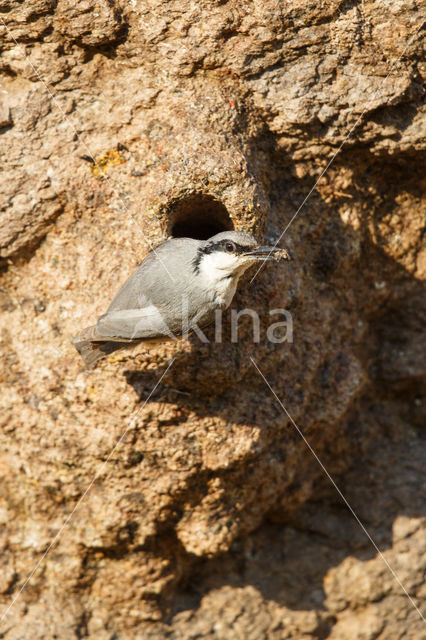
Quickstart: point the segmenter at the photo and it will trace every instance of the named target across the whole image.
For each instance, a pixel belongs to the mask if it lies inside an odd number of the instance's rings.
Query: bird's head
[[[194,263],[194,267],[197,272],[209,273],[216,279],[239,277],[252,265],[259,262],[282,259],[289,259],[288,252],[278,247],[261,246],[254,237],[244,232],[232,231],[226,231],[217,234],[206,241],[198,250]]]

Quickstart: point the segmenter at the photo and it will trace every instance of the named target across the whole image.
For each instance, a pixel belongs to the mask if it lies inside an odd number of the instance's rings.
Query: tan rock
[[[336,0],[246,3],[179,2],[38,0],[5,2],[0,13],[0,254],[2,270],[0,285],[0,615],[8,609],[0,633],[5,638],[175,639],[418,639],[424,629],[418,611],[424,602],[424,450],[420,431],[424,426],[424,130],[421,6],[416,1],[343,3]],[[69,338],[104,312],[117,288],[152,247],[170,235],[205,237],[227,228],[244,229],[288,249],[293,261],[274,264],[242,282],[232,309],[254,308],[260,317],[260,342],[254,342],[250,317],[241,318],[237,342],[232,341],[229,312],[225,315],[221,344],[214,343],[214,328],[207,330],[208,344],[196,340],[118,353],[91,372],[84,371]],[[266,333],[276,308],[292,312],[293,342],[271,343]],[[381,551],[382,558],[326,476],[320,459]],[[252,364],[252,357],[301,431],[296,428]],[[151,398],[146,400],[173,356],[175,362]],[[39,561],[40,566],[20,594],[20,589]],[[384,556],[411,598],[392,576]]]

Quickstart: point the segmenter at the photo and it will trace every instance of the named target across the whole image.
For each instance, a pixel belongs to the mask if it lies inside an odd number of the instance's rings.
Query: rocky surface
[[[16,597],[1,624],[1,638],[119,639],[150,638],[393,640],[422,638],[424,623],[415,607],[424,608],[425,535],[424,354],[425,295],[424,196],[423,12],[416,0],[254,2],[159,2],[91,0],[7,1],[0,4],[0,195],[1,316],[0,601],[4,612]],[[225,228],[245,229],[288,248],[294,260],[288,265],[275,264],[243,282],[232,308],[253,307],[262,317],[260,342],[253,343],[249,317],[242,319],[237,343],[231,341],[228,312],[220,344],[197,341],[115,354],[93,371],[85,371],[68,339],[104,311],[116,290],[151,247],[169,235],[207,236]],[[293,319],[293,342],[272,345],[266,335],[271,309],[289,309]],[[288,411],[374,541],[373,545],[284,411]],[[249,358],[253,358],[286,409],[279,404]],[[40,565],[21,594],[22,585],[40,560]]]

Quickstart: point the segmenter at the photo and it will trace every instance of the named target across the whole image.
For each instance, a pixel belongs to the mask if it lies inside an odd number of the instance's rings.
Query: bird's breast
[[[229,306],[235,294],[237,286],[237,279],[225,278],[216,283],[215,291],[214,296],[214,302],[217,307],[226,308]]]

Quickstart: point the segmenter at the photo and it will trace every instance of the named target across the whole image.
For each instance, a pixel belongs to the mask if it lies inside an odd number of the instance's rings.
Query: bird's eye
[[[225,248],[227,252],[233,252],[235,249],[235,244],[229,241],[225,243]]]

